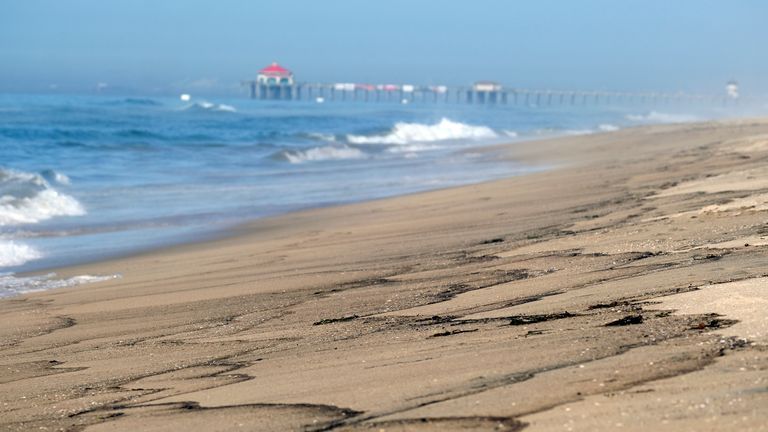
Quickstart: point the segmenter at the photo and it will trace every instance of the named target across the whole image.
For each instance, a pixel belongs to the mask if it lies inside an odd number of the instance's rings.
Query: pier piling
[[[536,90],[516,88],[505,88],[494,82],[482,81],[470,86],[452,86],[380,85],[341,83],[336,84],[307,82],[303,83],[294,82],[290,72],[274,64],[262,70],[259,80],[241,82],[247,89],[249,98],[258,100],[315,101],[328,99],[330,101],[350,101],[382,103],[386,102],[434,104],[443,103],[490,105],[519,105],[540,107],[559,105],[646,105],[681,106],[685,104],[735,106],[739,103],[739,96],[735,89],[729,94],[700,95],[683,93],[587,91],[561,90]],[[272,76],[283,77],[275,80]]]

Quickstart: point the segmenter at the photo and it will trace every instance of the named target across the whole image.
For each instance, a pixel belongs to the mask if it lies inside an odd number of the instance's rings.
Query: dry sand
[[[556,166],[551,171],[481,184],[347,206],[301,212],[255,222],[225,239],[58,271],[62,275],[122,273],[123,279],[1,300],[0,309],[0,430],[118,431],[228,430],[441,431],[464,430],[768,430],[768,341],[765,310],[768,299],[768,120],[645,127],[598,135],[563,138],[486,149],[499,157]]]

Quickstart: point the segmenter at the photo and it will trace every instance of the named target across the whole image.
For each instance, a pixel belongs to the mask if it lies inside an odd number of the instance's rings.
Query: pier
[[[471,85],[459,86],[435,85],[296,82],[292,72],[274,63],[259,72],[256,80],[242,81],[241,84],[249,89],[251,99],[269,100],[330,102],[343,101],[408,104],[413,103],[545,106],[566,105],[630,105],[634,104],[649,105],[680,105],[687,104],[728,106],[737,104],[740,99],[738,85],[735,81],[728,82],[724,92],[709,95],[678,92],[638,92],[532,89],[509,87],[493,81],[479,81]]]

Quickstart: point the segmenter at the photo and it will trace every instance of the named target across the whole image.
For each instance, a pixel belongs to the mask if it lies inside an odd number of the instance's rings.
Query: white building
[[[290,86],[294,84],[294,76],[292,72],[284,68],[277,63],[272,63],[271,65],[260,70],[257,76],[257,82],[259,85],[270,86]]]

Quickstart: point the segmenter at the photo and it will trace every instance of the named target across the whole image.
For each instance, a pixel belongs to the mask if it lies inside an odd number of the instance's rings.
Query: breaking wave
[[[183,110],[190,111],[197,111],[220,112],[237,112],[236,108],[230,105],[222,104],[217,104],[205,101],[203,101],[194,103],[183,108]]]
[[[0,240],[0,268],[18,266],[30,261],[41,258],[43,256],[37,250],[25,244],[12,241]],[[0,282],[0,288],[4,285]]]
[[[85,210],[77,200],[70,196],[61,193],[52,187],[51,183],[66,185],[70,182],[69,177],[51,170],[46,170],[39,174],[0,168],[0,228],[29,224],[34,224],[58,216],[73,216],[85,214]],[[7,238],[0,238],[0,268],[18,266],[42,257],[41,253],[31,246]]]
[[[698,119],[696,116],[684,114],[679,114],[663,113],[655,111],[651,111],[644,114],[637,114],[635,115],[631,114],[626,116],[627,120],[638,122],[661,123],[680,123],[697,121]]]
[[[104,276],[84,275],[71,277],[66,279],[56,279],[55,273],[51,273],[43,276],[21,277],[17,277],[11,274],[0,274],[0,297],[6,297],[21,294],[42,291],[57,288],[61,288],[72,287],[83,284],[88,283],[102,282],[121,278],[121,275],[117,274]]]
[[[437,123],[430,125],[426,124],[398,122],[387,135],[347,135],[347,141],[354,144],[379,144],[402,145],[418,142],[428,142],[469,139],[476,140],[497,138],[498,134],[490,128],[482,126],[469,125],[444,118]]]
[[[359,149],[347,146],[339,147],[329,146],[311,148],[306,150],[289,150],[280,152],[277,156],[291,163],[296,164],[312,161],[345,160],[354,159],[362,159],[366,157],[365,153]]]
[[[59,192],[53,188],[43,175],[7,169],[0,168],[0,227],[36,223],[57,216],[73,216],[85,214],[85,210],[77,200],[70,196]],[[70,180],[65,176],[49,170],[43,173],[52,180],[61,184],[67,184]]]

